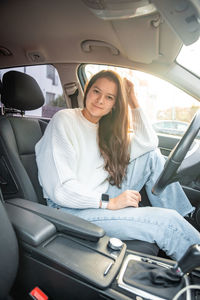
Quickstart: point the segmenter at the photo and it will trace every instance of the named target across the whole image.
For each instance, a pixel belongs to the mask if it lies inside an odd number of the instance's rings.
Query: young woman
[[[160,196],[153,195],[151,191],[153,185],[164,165],[164,160],[157,148],[157,137],[144,115],[135,96],[133,84],[125,78],[123,85],[119,76],[111,71],[101,71],[92,77],[87,86],[85,92],[83,109],[65,109],[55,114],[48,126],[43,137],[36,146],[36,156],[39,173],[39,180],[43,189],[44,196],[49,206],[60,208],[70,213],[92,222],[104,228],[107,234],[125,240],[137,239],[150,242],[154,242],[171,257],[178,261],[190,245],[200,242],[200,234],[182,217],[190,213],[194,210],[178,183],[170,184]],[[152,207],[139,207],[141,197],[139,192],[144,185]],[[128,104],[131,109],[133,134],[129,134]],[[125,98],[123,88],[126,92]]]

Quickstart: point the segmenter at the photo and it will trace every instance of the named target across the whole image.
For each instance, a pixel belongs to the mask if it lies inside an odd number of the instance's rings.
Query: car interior
[[[50,119],[42,114],[38,116],[30,114],[43,108],[47,100],[38,80],[26,72],[29,66],[52,65],[58,73],[65,101],[65,108],[83,107],[83,99],[84,87],[87,80],[86,65],[105,66],[125,68],[153,75],[172,84],[194,98],[200,109],[200,76],[177,62],[177,57],[183,47],[192,45],[198,41],[200,34],[200,5],[198,0],[151,0],[127,0],[123,1],[111,0],[98,0],[20,1],[7,0],[0,2],[0,84],[1,111],[0,116],[0,208],[1,239],[0,246],[0,299],[125,299],[199,299],[200,291],[200,245],[194,245],[185,253],[180,261],[176,262],[165,255],[156,244],[137,240],[117,240],[107,235],[103,229],[82,219],[46,205],[38,179],[38,173],[35,155],[35,145],[43,135]],[[200,143],[197,137],[200,129],[200,110],[196,109],[191,117],[190,124],[182,137],[158,133],[160,151],[166,156],[166,164],[152,190],[156,194],[160,194],[169,183],[179,181],[192,204],[196,209],[194,217],[187,220],[200,232]],[[151,206],[144,188],[140,192],[142,196],[142,206]],[[22,66],[24,72],[14,69]]]

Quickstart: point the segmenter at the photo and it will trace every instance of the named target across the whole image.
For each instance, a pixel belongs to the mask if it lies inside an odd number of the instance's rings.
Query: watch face
[[[102,194],[101,200],[104,201],[109,201],[109,195],[107,194]]]

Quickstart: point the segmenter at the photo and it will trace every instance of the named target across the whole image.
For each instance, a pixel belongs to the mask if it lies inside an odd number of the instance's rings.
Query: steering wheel
[[[177,171],[184,159],[200,129],[200,109],[195,115],[192,120],[188,128],[183,136],[179,142],[172,151],[169,156],[166,162],[163,170],[157,180],[152,189],[152,193],[156,195],[158,195],[165,189],[167,185],[173,182],[177,181]]]

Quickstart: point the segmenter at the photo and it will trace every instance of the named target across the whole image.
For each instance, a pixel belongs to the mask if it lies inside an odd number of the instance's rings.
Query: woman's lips
[[[103,108],[96,106],[98,105],[93,104],[94,107],[98,109],[102,109]]]

